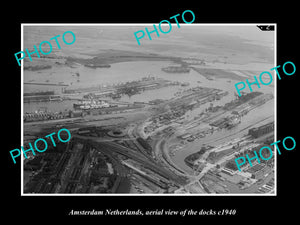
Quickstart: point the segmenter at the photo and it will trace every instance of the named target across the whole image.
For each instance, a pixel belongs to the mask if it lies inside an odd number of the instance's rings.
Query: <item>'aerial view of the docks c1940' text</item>
[[[253,160],[253,165],[245,164],[240,172],[236,166],[235,159],[246,154],[253,157],[253,151],[274,142],[274,84],[260,88],[253,84],[253,93],[245,89],[241,96],[237,95],[234,85],[238,81],[252,80],[262,72],[274,67],[274,32],[263,32],[254,25],[219,25],[203,26],[196,24],[189,26],[182,26],[171,33],[145,42],[140,46],[136,44],[133,34],[140,26],[134,25],[53,25],[37,25],[24,25],[24,47],[32,51],[32,46],[68,30],[76,34],[76,42],[61,49],[53,48],[52,53],[38,58],[36,54],[30,55],[34,60],[24,59],[23,74],[23,147],[28,150],[28,143],[62,128],[68,129],[73,136],[68,143],[57,143],[56,147],[51,146],[47,151],[23,159],[23,194],[198,194],[271,194],[275,192],[275,170],[274,159],[260,162]]]

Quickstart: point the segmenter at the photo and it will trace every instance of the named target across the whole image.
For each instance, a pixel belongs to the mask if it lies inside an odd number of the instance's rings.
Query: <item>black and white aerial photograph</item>
[[[22,137],[24,149],[31,149],[29,144],[43,150],[46,144],[41,141],[35,146],[35,140],[42,138],[47,141],[48,146],[46,152],[26,151],[27,159],[22,155],[22,172],[21,185],[22,195],[129,195],[202,195],[211,196],[234,195],[276,195],[276,160],[256,160],[254,152],[274,142],[276,119],[276,85],[275,78],[270,85],[252,84],[252,92],[247,85],[238,95],[235,84],[239,82],[254,82],[263,71],[268,71],[275,66],[276,54],[276,32],[272,30],[262,31],[257,24],[196,24],[180,24],[180,29],[172,21],[172,30],[168,33],[150,33],[150,40],[145,28],[153,32],[153,24],[104,24],[22,24],[22,51],[26,52],[26,57],[22,61]],[[70,130],[71,137],[69,141],[61,142],[57,134],[60,129]],[[235,159],[247,156],[252,159],[251,165],[248,161],[238,168]],[[137,42],[134,32],[144,30],[144,37]],[[65,132],[61,132],[61,139],[66,140]],[[168,24],[162,24],[163,29],[168,30]],[[271,153],[264,151],[266,159]],[[34,45],[39,50],[39,56],[35,51]],[[55,132],[52,138],[46,136]],[[45,54],[41,52],[39,46],[43,42],[41,49]],[[26,49],[31,53],[29,58]]]

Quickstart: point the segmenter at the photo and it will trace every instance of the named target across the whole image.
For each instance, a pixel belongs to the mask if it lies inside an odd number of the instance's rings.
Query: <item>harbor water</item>
[[[51,83],[70,85],[66,88],[73,89],[87,87],[96,87],[124,83],[136,80],[141,80],[143,77],[152,76],[172,81],[187,82],[191,85],[186,87],[178,86],[171,86],[153,90],[147,90],[141,93],[129,97],[125,95],[121,97],[120,101],[134,102],[137,101],[145,101],[145,102],[156,99],[169,99],[173,97],[176,92],[193,87],[202,86],[212,88],[218,88],[229,92],[229,94],[216,103],[222,104],[233,99],[233,94],[235,91],[234,83],[237,81],[228,81],[231,79],[219,79],[209,80],[192,69],[191,69],[189,73],[166,73],[160,69],[164,67],[178,65],[171,62],[165,61],[136,61],[132,62],[123,62],[111,64],[111,68],[90,68],[79,65],[75,68],[73,68],[66,66],[56,66],[49,69],[34,71],[24,71],[24,82]],[[73,104],[77,100],[61,101],[24,103],[24,112],[32,112],[45,109],[52,112],[69,110],[73,108]],[[57,94],[62,94],[62,87],[60,86],[34,85],[26,84],[24,86],[24,93],[47,91],[53,91]],[[272,91],[272,87],[266,86],[259,91],[268,92]]]
[[[199,86],[220,89],[229,93],[220,99],[213,102],[214,106],[219,105],[221,106],[235,99],[236,90],[234,84],[239,81],[228,78],[219,78],[215,76],[210,80],[200,74],[192,69],[187,73],[167,73],[161,70],[161,68],[175,65],[174,63],[165,61],[139,61],[135,62],[124,62],[112,64],[110,68],[97,68],[95,69],[82,66],[75,68],[60,66],[54,67],[50,69],[38,71],[25,71],[24,82],[38,82],[61,83],[69,85],[67,88],[73,89],[87,87],[94,87],[124,83],[136,80],[141,80],[143,77],[152,76],[172,81],[184,82],[188,82],[190,86],[170,86],[152,90],[147,90],[129,97],[124,95],[118,100],[128,102],[146,102],[157,99],[168,99],[175,97],[175,93],[180,91]],[[218,130],[213,133],[189,143],[182,149],[176,152],[170,159],[183,170],[190,173],[193,171],[185,164],[184,160],[187,156],[200,150],[203,145],[207,144],[215,146],[225,141],[229,141],[247,134],[249,128],[274,120],[274,99],[273,99],[251,111],[242,117],[242,123],[229,130],[227,129]],[[72,110],[73,104],[78,100],[66,100],[64,101],[36,102],[24,103],[24,112],[33,112],[39,110],[45,110],[54,112]],[[39,91],[55,91],[55,94],[61,94],[61,87],[52,86],[24,85],[24,93]],[[198,108],[186,113],[191,119],[208,107],[210,103],[206,103]],[[266,93],[274,93],[274,85],[270,86],[263,86],[259,89],[254,90]],[[250,76],[242,75],[243,79],[251,78]],[[77,72],[81,76],[76,76]]]

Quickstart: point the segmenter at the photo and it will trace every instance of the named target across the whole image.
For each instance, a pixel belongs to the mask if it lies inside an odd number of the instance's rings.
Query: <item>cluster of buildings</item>
[[[189,67],[181,66],[171,66],[163,68],[162,67],[162,71],[169,73],[189,73],[190,69]]]
[[[208,193],[214,193],[216,194],[221,193],[219,194],[225,193],[229,193],[229,191],[227,185],[222,182],[224,179],[219,175],[213,172],[208,172],[205,176],[200,179],[200,182],[204,190]]]
[[[84,106],[85,108],[66,111],[57,112],[37,111],[29,113],[24,113],[23,118],[24,122],[30,122],[48,120],[63,119],[79,117],[83,117],[87,115],[96,115],[109,114],[113,114],[132,111],[145,107],[145,105],[143,104],[130,104],[132,105],[120,106],[116,106],[116,105],[109,107],[95,107],[92,105],[90,106],[86,105]]]
[[[23,121],[26,122],[31,122],[38,121],[49,120],[62,119],[71,117],[71,112],[53,112],[39,111],[35,111],[37,112],[28,113],[24,113],[23,117]]]
[[[238,115],[230,115],[232,116],[224,117],[213,122],[209,124],[212,126],[214,126],[220,128],[225,128],[229,129],[235,126],[239,123],[241,122],[240,116]]]
[[[170,109],[166,112],[151,118],[150,123],[144,129],[144,133],[150,133],[157,129],[161,128],[163,126],[169,125],[174,122],[180,123],[179,121],[185,118],[184,116],[187,111],[196,108],[200,105],[216,100],[218,100],[222,97],[228,94],[228,92],[222,92],[221,90],[208,88],[198,87],[194,87],[177,93],[176,96],[177,96],[176,100],[170,102],[167,106]]]
[[[143,178],[142,180],[144,180],[144,185],[148,186],[148,188],[158,191],[160,189],[165,190],[169,190],[169,187],[174,185],[168,180],[170,179],[165,178],[165,177],[151,171],[151,170],[144,166],[132,160],[128,159],[126,161],[122,161],[123,165],[124,165],[130,169],[134,173]]]
[[[175,120],[177,120],[181,118],[185,113],[184,109],[180,110],[173,110],[169,112],[162,114],[159,115],[152,118],[151,117],[150,123],[146,126],[144,128],[144,133],[147,134],[151,133],[156,130],[165,126],[169,125]]]
[[[207,173],[204,176],[200,181],[205,190],[210,193],[227,193],[228,190],[226,186],[227,182],[231,183],[241,190],[249,188],[256,184],[258,185],[256,193],[271,193],[274,189],[274,180],[273,178],[265,184],[262,185],[268,175],[272,175],[274,171],[274,160],[260,161],[256,160],[252,160],[252,166],[249,164],[242,165],[242,172],[239,171],[234,160],[235,157],[245,156],[247,153],[250,159],[255,156],[253,151],[257,151],[262,147],[267,145],[268,137],[273,136],[274,126],[274,121],[261,126],[249,129],[247,133],[251,136],[246,136],[243,138],[233,140],[225,144],[215,147],[208,146],[207,149],[203,147],[200,151],[188,156],[185,161],[191,168],[195,169],[199,172],[204,168],[202,156],[206,151],[208,148],[211,151],[208,156],[206,162],[217,165]],[[263,158],[268,158],[270,152],[266,151],[262,152]],[[179,137],[182,138],[189,138],[190,134],[185,134]],[[252,138],[261,138],[256,141]]]
[[[24,161],[24,174],[26,171],[31,173],[30,176],[29,181],[25,183],[24,193],[56,193],[59,189],[61,185],[61,180],[63,172],[70,157],[70,153],[66,149],[66,144],[62,143],[58,143],[56,147],[51,149],[50,150]]]
[[[262,92],[249,92],[251,93],[246,93],[241,96],[237,96],[237,98],[233,100],[232,101],[225,104],[223,108],[225,110],[234,110],[239,106],[253,99],[258,97],[259,96],[263,95],[262,99],[264,99],[264,96]],[[254,100],[253,105],[255,102]]]
[[[60,144],[55,148],[42,154],[36,156],[32,159],[26,161],[24,167],[25,171],[31,171],[31,175],[29,181],[25,183],[24,193],[100,193],[112,191],[118,187],[114,185],[117,178],[114,174],[113,164],[111,162],[109,168],[108,164],[111,160],[105,155],[96,152],[88,142],[81,143],[73,139],[68,146],[63,146]]]
[[[274,178],[271,178],[270,181],[269,181],[265,184],[260,187],[256,192],[257,193],[270,193],[274,192],[274,188],[275,184],[274,182]]]
[[[264,175],[272,171],[272,167],[267,165],[266,163],[259,163],[261,164],[255,163],[257,164],[253,166],[246,170],[246,172],[250,173],[251,174],[251,178],[256,179],[260,179],[264,178]]]
[[[206,65],[205,61],[204,59],[192,58],[191,57],[189,58],[182,59],[182,61],[184,64],[193,65]]]

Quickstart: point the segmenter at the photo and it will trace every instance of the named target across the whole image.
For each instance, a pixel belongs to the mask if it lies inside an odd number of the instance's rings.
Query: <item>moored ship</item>
[[[105,101],[101,100],[83,100],[78,103],[74,103],[73,105],[74,109],[78,109],[85,110],[92,109],[107,108],[111,106]]]

